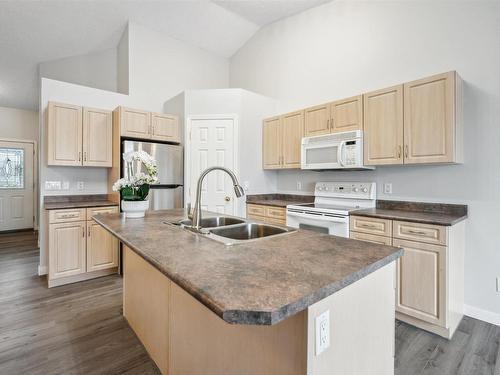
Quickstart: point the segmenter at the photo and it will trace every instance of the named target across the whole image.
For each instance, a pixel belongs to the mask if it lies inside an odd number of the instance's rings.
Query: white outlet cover
[[[77,184],[77,189],[79,190],[83,190],[84,188],[84,182],[82,181],[78,181]]]
[[[329,310],[327,310],[315,318],[315,339],[316,343],[315,348],[315,352],[316,356],[317,356],[327,349],[330,345],[330,329]]]
[[[300,191],[302,190],[302,183],[299,181],[297,181],[297,190]]]
[[[384,186],[384,193],[387,194],[392,194],[392,183],[385,183]]]

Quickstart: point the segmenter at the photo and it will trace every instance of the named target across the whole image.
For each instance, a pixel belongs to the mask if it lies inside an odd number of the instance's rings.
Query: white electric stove
[[[376,199],[376,183],[342,182],[317,182],[315,185],[315,199],[314,203],[310,203],[287,206],[287,226],[304,229],[314,230],[316,231],[344,237],[349,237],[349,212],[359,209],[375,207]]]

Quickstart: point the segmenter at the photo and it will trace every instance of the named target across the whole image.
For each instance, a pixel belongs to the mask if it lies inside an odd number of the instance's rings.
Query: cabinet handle
[[[331,130],[334,126],[334,121],[332,117],[330,120],[330,125],[329,129]]]
[[[85,238],[85,227],[82,227],[82,237]]]
[[[83,153],[79,152],[78,161],[80,162],[82,158],[82,154]]]
[[[422,231],[408,230],[409,233],[419,235],[426,235],[426,233]]]
[[[84,152],[83,156],[84,154],[84,161],[87,161],[87,152]]]
[[[91,229],[89,226],[88,231],[88,237],[91,237]]]
[[[405,158],[408,158],[409,150],[409,149],[408,145],[405,145]]]
[[[398,154],[397,158],[400,159],[402,155],[402,147],[400,144],[398,147]]]
[[[327,129],[331,128],[330,127],[330,119],[327,119]]]
[[[359,224],[360,227],[368,228],[372,228],[375,229],[376,227],[375,225],[369,224]]]

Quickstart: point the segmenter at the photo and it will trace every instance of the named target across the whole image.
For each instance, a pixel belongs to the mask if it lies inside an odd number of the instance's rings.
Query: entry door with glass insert
[[[33,216],[34,197],[33,186],[33,144],[20,142],[0,141],[0,231],[26,229],[33,228],[34,223]]]

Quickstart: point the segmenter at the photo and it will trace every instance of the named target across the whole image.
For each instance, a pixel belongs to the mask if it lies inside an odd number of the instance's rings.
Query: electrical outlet
[[[384,186],[384,193],[387,194],[392,194],[392,183],[385,183]]]
[[[302,185],[301,181],[297,181],[296,188],[297,186],[297,191],[301,191],[302,187]]]
[[[45,181],[45,190],[61,190],[61,182],[59,181]]]
[[[315,351],[317,356],[327,349],[330,345],[330,330],[329,313],[329,309],[324,312],[316,317],[315,323],[316,341],[316,349]]]
[[[85,186],[84,182],[82,181],[78,181],[77,184],[77,190],[84,190]]]
[[[63,181],[62,186],[62,190],[69,190],[69,185],[70,187],[69,181]]]
[[[250,184],[249,181],[244,181],[243,189],[246,191],[250,190],[249,189]]]

